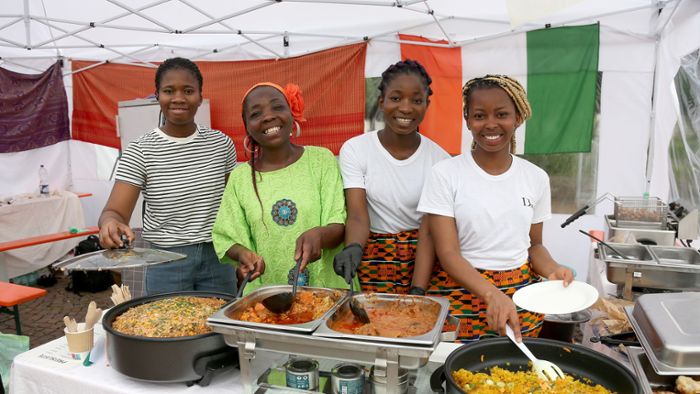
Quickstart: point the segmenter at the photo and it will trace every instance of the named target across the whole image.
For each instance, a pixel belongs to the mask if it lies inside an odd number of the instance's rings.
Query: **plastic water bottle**
[[[48,173],[44,165],[40,165],[39,172],[39,194],[42,196],[48,196],[49,192]]]

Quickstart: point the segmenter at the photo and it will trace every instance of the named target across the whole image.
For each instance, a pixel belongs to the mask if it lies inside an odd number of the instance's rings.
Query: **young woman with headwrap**
[[[346,214],[341,177],[335,155],[325,148],[295,145],[291,137],[298,132],[303,118],[303,100],[298,86],[290,84],[284,88],[273,83],[260,83],[250,88],[244,97],[242,114],[246,133],[244,144],[250,156],[249,162],[240,165],[231,173],[213,229],[213,243],[218,256],[223,262],[236,264],[239,277],[254,270],[253,279],[245,289],[246,293],[265,285],[288,284],[288,272],[293,268],[297,259],[301,259],[301,270],[308,268],[309,286],[347,288],[342,279],[334,273],[332,261],[342,241]]]

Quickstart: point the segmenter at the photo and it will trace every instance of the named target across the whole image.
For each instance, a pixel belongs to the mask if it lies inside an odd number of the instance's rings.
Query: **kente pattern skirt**
[[[414,269],[418,230],[412,230],[393,234],[386,234],[370,233],[358,271],[358,276],[362,291],[369,292],[407,294],[410,288]]]
[[[486,316],[487,306],[483,300],[462,287],[450,278],[437,261],[434,266],[427,295],[447,297],[450,302],[450,314],[460,319],[460,327],[457,342],[470,342],[489,337],[499,337],[498,332],[488,325]],[[530,264],[527,262],[520,267],[510,270],[502,271],[478,270],[482,276],[510,297],[519,289],[527,285],[541,281],[540,277],[532,272]],[[530,337],[537,337],[543,324],[544,315],[531,312],[515,306],[519,317],[522,335]]]

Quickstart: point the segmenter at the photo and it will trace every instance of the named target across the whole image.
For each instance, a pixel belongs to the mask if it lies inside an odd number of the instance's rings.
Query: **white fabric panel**
[[[668,154],[668,147],[677,118],[673,102],[678,100],[672,93],[671,85],[679,67],[681,57],[697,49],[700,45],[700,1],[684,1],[679,6],[661,38],[657,62],[657,79],[655,87],[655,98],[654,102],[655,120],[653,128],[652,159],[653,167],[649,191],[651,196],[657,196],[665,201],[668,197],[670,188],[669,176],[670,172]]]
[[[73,180],[73,187],[75,191],[92,193],[93,195],[82,200],[85,222],[87,226],[96,226],[100,214],[106,203],[113,184],[111,177],[114,166],[118,157],[118,150],[113,148],[74,140],[71,143],[71,157]]]
[[[7,197],[23,193],[38,193],[39,179],[38,172],[40,165],[44,165],[49,175],[49,190],[62,190],[69,189],[71,185],[71,176],[69,168],[69,141],[64,141],[59,143],[38,149],[14,153],[0,153],[0,174],[0,198]]]
[[[0,205],[0,242],[5,242],[68,231],[72,227],[80,229],[84,228],[83,212],[80,200],[74,193],[64,192],[53,192],[47,197],[39,197],[33,194],[20,195],[11,205]],[[31,272],[49,265],[60,259],[76,245],[82,239],[77,237],[61,241],[45,243],[34,246],[15,249],[0,253],[0,273],[7,272],[7,277],[11,278]],[[0,280],[7,280],[0,274]]]
[[[650,122],[652,73],[607,72],[603,74],[601,97],[601,111],[599,125],[599,134],[598,182],[597,187],[599,196],[607,191],[618,196],[642,196],[645,189],[645,181],[647,146]]]
[[[401,51],[400,44],[397,42],[370,41],[367,48],[365,67],[365,78],[381,77],[381,74],[391,65],[401,60]],[[398,40],[398,36],[392,36],[390,37]]]
[[[579,228],[585,231],[592,230],[606,230],[605,224],[602,215],[584,215],[572,224],[562,229],[560,225],[570,216],[561,214],[553,214],[551,219],[544,222],[543,231],[543,243],[547,248],[554,260],[561,264],[574,269],[576,276],[576,280],[585,281],[588,275],[590,238],[578,232]],[[597,212],[606,212],[597,208]],[[610,213],[613,211],[606,211]]]
[[[637,35],[631,35],[612,29],[601,27],[600,32],[599,63],[599,70],[604,73],[609,71],[616,72],[653,72],[655,63],[654,52],[654,39],[650,37],[646,37]]]
[[[466,83],[470,79],[488,74],[505,74],[517,79],[527,90],[527,51],[526,34],[522,33],[505,37],[478,42],[467,45],[462,48],[462,84]],[[462,121],[462,128],[463,133],[461,151],[465,152],[470,150],[472,142],[471,132],[467,129],[466,122]],[[517,153],[523,153],[526,123],[516,130],[516,145]]]

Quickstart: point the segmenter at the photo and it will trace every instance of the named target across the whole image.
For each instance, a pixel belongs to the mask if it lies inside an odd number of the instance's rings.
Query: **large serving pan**
[[[449,303],[447,299],[440,297],[410,296],[395,294],[374,293],[370,294],[357,294],[353,297],[358,301],[369,311],[374,305],[383,304],[395,308],[401,308],[409,303],[416,303],[424,305],[427,307],[438,305],[439,309],[437,314],[434,318],[433,327],[429,332],[419,336],[399,338],[391,338],[376,336],[349,334],[332,329],[334,321],[345,314],[349,313],[349,299],[345,300],[342,306],[335,311],[328,319],[324,319],[312,335],[333,338],[341,338],[362,340],[367,341],[396,343],[416,345],[434,345],[438,340],[442,331],[443,324],[448,313]]]
[[[162,299],[179,296],[210,297],[232,300],[234,296],[230,294],[213,292],[187,291],[183,292],[167,293],[138,298],[119,304],[106,312],[102,321],[106,334],[107,355],[111,366],[119,372],[133,379],[154,382],[180,382],[197,383],[203,386],[207,385],[212,376],[221,371],[238,364],[237,350],[227,346],[222,335],[213,332],[194,336],[170,338],[155,338],[127,335],[114,330],[112,324],[116,317],[133,307]]]
[[[633,373],[617,361],[609,357],[580,345],[570,344],[564,344],[558,341],[534,338],[523,338],[523,341],[536,357],[554,362],[566,373],[580,379],[588,379],[595,384],[599,384],[614,392],[629,394],[643,394],[641,387]],[[431,386],[434,392],[444,392],[442,385],[446,380],[446,393],[466,394],[458,386],[456,382],[452,377],[452,372],[463,368],[475,372],[487,372],[491,368],[496,366],[513,371],[522,370],[529,370],[528,359],[506,336],[497,338],[485,339],[463,346],[452,353],[447,357],[444,366],[435,371],[431,378]]]
[[[209,318],[208,322],[242,326],[256,328],[289,331],[304,333],[310,333],[314,331],[324,319],[331,315],[347,296],[347,291],[335,289],[298,286],[298,292],[303,291],[312,291],[330,295],[336,301],[334,305],[319,318],[302,324],[276,324],[260,323],[244,321],[239,318],[242,312],[266,298],[273,295],[287,292],[291,292],[292,286],[288,285],[280,285],[276,286],[269,286],[257,289],[246,296],[237,300],[231,304],[223,308]]]

